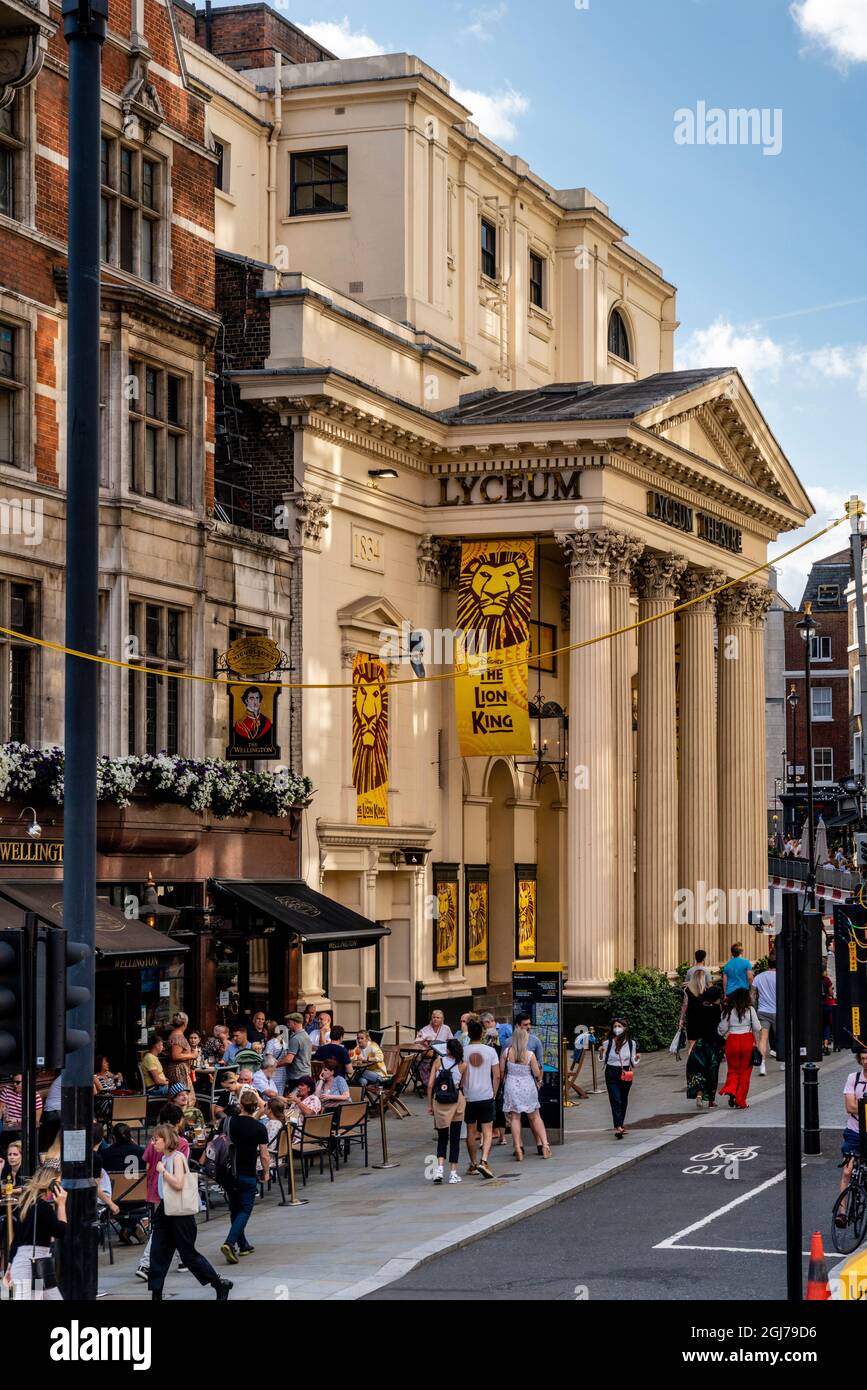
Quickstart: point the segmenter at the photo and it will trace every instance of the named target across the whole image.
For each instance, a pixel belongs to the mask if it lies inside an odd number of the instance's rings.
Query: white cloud
[[[476,11],[473,22],[467,25],[459,31],[459,37],[475,39],[481,42],[490,42],[494,36],[491,26],[504,18],[508,8],[506,4],[500,4],[496,6]]]
[[[807,40],[827,50],[843,65],[853,62],[867,62],[867,7],[862,0],[799,0],[791,6],[791,14],[802,33]]]
[[[796,605],[800,604],[810,569],[815,562],[845,548],[849,542],[848,526],[844,524],[822,536],[787,559],[774,563],[778,573],[778,587],[788,601]],[[800,530],[784,534],[771,549],[771,556],[786,550],[845,514],[845,507],[849,494],[819,486],[806,488],[817,514]]]
[[[517,133],[516,119],[529,111],[530,104],[527,97],[508,86],[498,92],[488,93],[461,87],[451,82],[451,95],[470,110],[474,123],[491,139],[498,142],[515,140]]]
[[[348,17],[344,17],[341,21],[312,21],[298,26],[316,42],[342,59],[374,56],[387,52],[386,48],[379,44],[365,32],[352,32]]]
[[[867,400],[867,346],[857,345],[852,347],[827,346],[809,353],[805,359],[813,370],[829,380],[836,381],[854,380],[859,395]]]
[[[741,329],[721,317],[707,328],[696,330],[678,350],[678,367],[737,367],[745,379],[765,371],[776,377],[785,359],[785,350],[769,336],[761,334],[749,328]]]

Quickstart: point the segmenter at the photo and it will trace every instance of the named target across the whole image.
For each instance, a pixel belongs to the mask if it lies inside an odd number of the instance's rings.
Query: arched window
[[[610,316],[608,328],[608,351],[626,361],[631,361],[631,354],[629,337],[624,319],[619,310],[614,309]]]

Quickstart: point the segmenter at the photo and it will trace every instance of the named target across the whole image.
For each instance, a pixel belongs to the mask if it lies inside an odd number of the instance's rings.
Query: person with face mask
[[[615,1138],[621,1140],[626,1132],[624,1127],[628,1103],[635,1067],[640,1060],[636,1044],[630,1037],[627,1020],[616,1016],[612,1021],[611,1035],[599,1050],[605,1069],[605,1080],[611,1107]]]

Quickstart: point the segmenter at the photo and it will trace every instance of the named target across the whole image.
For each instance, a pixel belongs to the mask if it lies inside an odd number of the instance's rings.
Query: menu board
[[[559,964],[524,966],[522,962],[515,962],[513,969],[513,1022],[521,1014],[529,1014],[531,1019],[531,1031],[541,1042],[543,1053],[543,1079],[540,1095],[541,1116],[551,1143],[563,1143],[563,1106],[562,1048],[563,1026],[562,969]]]

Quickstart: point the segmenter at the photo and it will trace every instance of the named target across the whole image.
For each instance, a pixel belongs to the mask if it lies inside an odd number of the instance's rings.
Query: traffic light
[[[19,929],[5,929],[0,932],[0,1075],[10,1074],[22,1068],[23,965],[23,935]]]
[[[798,914],[797,934],[799,997],[797,1001],[801,1062],[821,1060],[823,1055],[822,1026],[822,958],[824,947],[824,936],[821,912],[808,910]],[[776,1051],[779,1061],[787,1061],[785,1031],[782,1025],[786,1007],[786,954],[789,946],[787,934],[784,930],[775,939],[775,950],[777,965],[777,1017],[781,1025],[776,1031]]]
[[[66,1013],[90,1001],[90,990],[69,982],[69,971],[89,957],[89,949],[84,944],[69,942],[65,929],[52,928],[47,930],[45,937],[46,960],[45,979],[45,1027],[44,1044],[45,1066],[50,1070],[63,1068],[66,1055],[92,1044],[90,1036],[85,1030],[67,1028]]]

